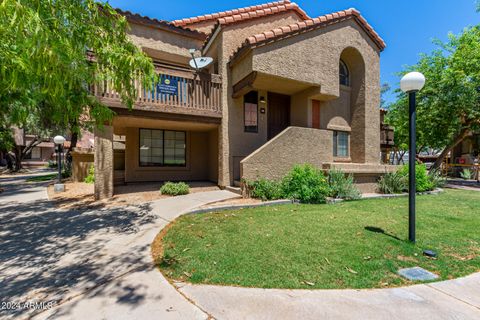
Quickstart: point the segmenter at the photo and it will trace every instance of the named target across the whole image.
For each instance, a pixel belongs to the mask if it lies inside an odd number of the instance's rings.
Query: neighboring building
[[[115,180],[119,183],[174,180],[210,180],[223,187],[234,185],[243,179],[280,178],[297,163],[309,163],[326,170],[337,167],[354,174],[357,182],[363,191],[373,191],[376,179],[391,168],[380,164],[380,118],[378,108],[380,101],[380,53],[385,47],[383,40],[354,8],[311,19],[297,4],[287,0],[169,22],[120,11],[130,23],[130,38],[153,59],[162,83],[150,91],[140,90],[134,110],[130,111],[121,103],[118,95],[108,87],[96,88],[95,94],[116,112],[112,125],[95,132],[95,190],[97,198],[112,197]],[[202,72],[196,72],[188,66],[191,48],[198,50],[197,55],[213,57],[214,62]]]
[[[452,160],[453,160],[453,164],[463,164],[467,165],[474,164],[478,164],[480,157],[480,135],[478,133],[468,137],[454,148]]]
[[[52,139],[43,139],[39,143],[35,142],[36,146],[32,148],[30,152],[26,154],[21,164],[26,167],[33,166],[43,166],[48,163],[49,160],[54,160],[55,152],[55,146]],[[23,149],[28,146],[33,142],[31,141],[37,140],[37,135],[30,134],[23,129],[17,128],[13,128],[15,142],[16,146],[17,146]]]

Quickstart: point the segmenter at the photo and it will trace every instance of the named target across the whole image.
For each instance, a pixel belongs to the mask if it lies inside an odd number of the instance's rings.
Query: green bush
[[[398,172],[388,173],[381,177],[377,185],[378,191],[384,194],[398,194],[404,192],[408,189],[408,179],[404,175],[397,171]]]
[[[387,194],[395,194],[404,192],[408,192],[408,187],[409,169],[408,165],[403,165],[397,172],[384,175],[379,181],[377,187],[380,192]],[[434,171],[429,174],[425,165],[426,164],[416,164],[416,192],[425,192],[434,190],[435,188],[443,186],[445,184],[445,180],[438,171]]]
[[[308,164],[304,165],[296,165],[284,178],[282,182],[282,188],[284,196],[294,200],[298,200],[304,203],[325,203],[326,197],[330,194],[330,190],[326,176],[322,172],[311,165]]]
[[[426,167],[425,164],[416,164],[416,192],[424,192],[433,190],[435,187],[429,175]],[[406,181],[408,181],[409,172],[409,168],[408,165],[404,165],[399,171],[401,175],[405,177]],[[408,188],[407,186],[407,190],[408,192]]]
[[[460,173],[460,177],[465,180],[468,180],[472,178],[473,174],[473,172],[469,169],[463,169]]]
[[[84,182],[87,183],[91,184],[95,182],[94,165],[90,165],[88,173],[89,174],[85,177]]]
[[[283,198],[282,186],[280,182],[265,179],[261,179],[253,182],[245,182],[249,195],[253,198],[260,199],[264,201],[271,200],[275,200]]]
[[[48,167],[46,168],[57,168],[57,163],[55,161],[49,160],[48,161],[48,162],[46,166]]]
[[[328,174],[328,179],[330,190],[329,196],[335,198],[339,199],[352,200],[356,200],[361,198],[361,193],[357,188],[354,183],[353,175],[347,175],[341,170],[333,168],[335,169],[330,170]]]
[[[172,183],[174,182],[166,182],[160,189],[161,194],[168,195],[176,196],[179,195],[185,195],[189,193],[189,185],[184,182]]]

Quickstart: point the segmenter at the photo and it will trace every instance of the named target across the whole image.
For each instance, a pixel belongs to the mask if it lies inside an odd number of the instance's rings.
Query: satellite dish
[[[209,57],[197,57],[199,58],[195,58],[191,59],[189,63],[191,67],[197,70],[203,69],[204,68],[211,64],[213,62],[213,58]]]

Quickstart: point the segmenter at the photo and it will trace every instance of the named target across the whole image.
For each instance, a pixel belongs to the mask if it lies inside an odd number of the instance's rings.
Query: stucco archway
[[[365,135],[366,117],[365,88],[365,63],[362,55],[356,48],[348,47],[343,50],[340,56],[340,60],[344,62],[347,66],[349,71],[351,93],[350,100],[350,118],[351,136],[350,140],[351,160],[355,163],[364,163],[366,160]]]

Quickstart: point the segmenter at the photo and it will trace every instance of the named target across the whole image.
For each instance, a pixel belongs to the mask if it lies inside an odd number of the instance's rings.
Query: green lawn
[[[291,205],[250,209],[184,216],[179,218],[157,242],[153,249],[154,256],[159,257],[163,248],[163,259],[157,258],[161,269],[169,278],[197,283],[233,285],[268,288],[363,288],[399,286],[410,283],[395,274],[399,268],[420,266],[438,274],[443,280],[470,274],[480,270],[480,192],[448,190],[439,195],[426,195],[417,197],[417,245],[408,244],[408,198],[366,200],[330,205]],[[422,256],[422,249],[433,249],[439,253],[438,260],[433,260]],[[386,233],[378,233],[379,229],[383,229]]]

